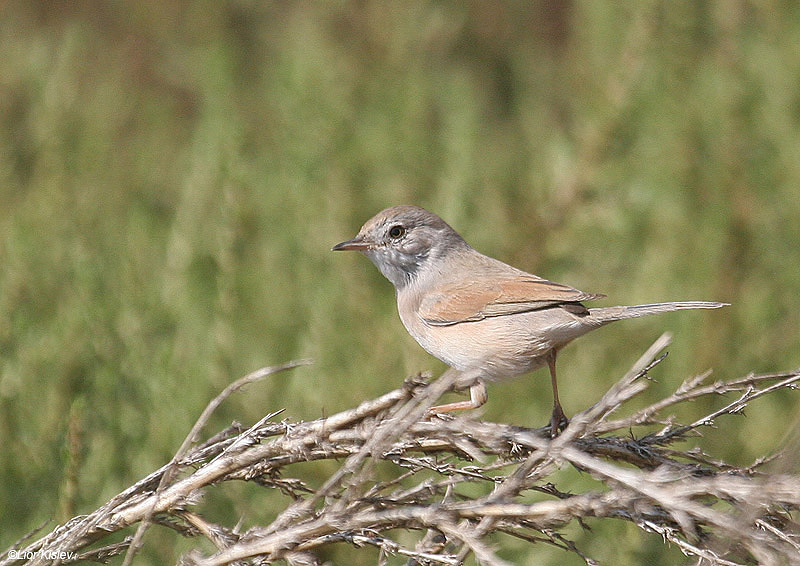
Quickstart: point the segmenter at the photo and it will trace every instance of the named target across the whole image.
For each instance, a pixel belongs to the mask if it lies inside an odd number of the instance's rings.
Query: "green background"
[[[690,375],[713,367],[717,379],[797,367],[800,313],[800,12],[793,2],[378,2],[35,2],[9,0],[0,10],[0,549],[40,523],[90,511],[170,458],[207,402],[235,378],[264,365],[311,356],[316,364],[273,377],[224,403],[207,429],[212,433],[235,419],[249,424],[276,408],[292,419],[315,419],[390,390],[416,371],[445,369],[409,338],[397,319],[392,288],[364,257],[328,252],[380,209],[399,203],[419,204],[441,215],[478,250],[550,279],[609,296],[602,305],[708,298],[733,303],[724,311],[684,312],[617,324],[582,339],[560,355],[561,398],[569,415],[593,403],[664,330],[676,338],[645,400],[664,395]],[[696,443],[714,456],[745,464],[776,450],[796,420],[797,394],[780,393],[753,403],[745,418],[726,418]],[[607,565],[693,563],[659,540],[621,522],[564,529],[586,553]],[[551,401],[546,371],[492,387],[483,417],[524,425],[544,425]],[[211,520],[265,522],[288,501],[281,495],[237,484],[221,489],[202,507]],[[580,565],[579,558],[556,549],[497,539],[502,556],[517,563]],[[151,529],[138,563],[167,564],[192,545],[159,527]],[[337,563],[375,564],[375,553],[340,548]],[[722,400],[683,407],[681,418],[695,420]]]

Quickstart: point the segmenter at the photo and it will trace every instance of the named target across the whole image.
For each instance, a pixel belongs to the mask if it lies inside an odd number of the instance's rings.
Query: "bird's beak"
[[[358,236],[350,240],[339,243],[332,247],[332,251],[363,251],[371,248],[373,246],[370,242],[363,239]]]

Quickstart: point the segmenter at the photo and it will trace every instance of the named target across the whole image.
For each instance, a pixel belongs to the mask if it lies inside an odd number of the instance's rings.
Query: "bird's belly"
[[[546,364],[545,355],[554,348],[562,346],[588,330],[578,317],[561,309],[549,309],[511,315],[486,318],[478,321],[439,326],[427,324],[417,317],[409,321],[403,320],[408,331],[427,352],[460,371],[480,370],[485,379],[494,380],[513,377],[532,371]]]

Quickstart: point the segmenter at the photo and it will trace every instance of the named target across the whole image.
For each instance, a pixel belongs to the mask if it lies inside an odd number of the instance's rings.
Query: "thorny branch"
[[[707,384],[708,373],[686,380],[673,394],[627,416],[612,419],[618,409],[647,388],[646,376],[670,341],[665,334],[594,407],[577,414],[559,437],[551,440],[546,431],[480,421],[469,415],[444,420],[427,418],[426,410],[459,381],[453,371],[430,383],[422,376],[405,382],[404,387],[336,415],[308,422],[273,422],[274,412],[245,430],[236,424],[198,445],[196,440],[212,409],[242,384],[272,373],[268,369],[243,378],[213,401],[172,461],[85,516],[78,516],[35,540],[32,532],[0,556],[0,564],[64,564],[80,560],[104,560],[127,551],[129,561],[138,548],[130,532],[138,524],[137,538],[142,541],[148,524],[157,523],[187,537],[208,539],[218,551],[210,555],[197,548],[181,558],[183,563],[206,566],[230,564],[321,564],[314,553],[333,543],[379,548],[382,564],[392,555],[419,565],[460,565],[471,553],[479,563],[494,566],[508,564],[495,553],[494,542],[504,536],[527,542],[551,544],[579,556],[588,565],[597,564],[559,531],[568,524],[610,518],[625,520],[672,543],[703,565],[800,564],[800,531],[796,519],[800,505],[800,475],[769,472],[757,463],[745,469],[718,461],[694,449],[683,450],[675,446],[726,415],[740,413],[753,399],[783,389],[795,389],[800,378],[800,371],[753,376]],[[272,523],[245,529],[212,521],[213,510],[200,511],[202,494],[232,480],[247,481],[288,496],[291,501]],[[694,399],[738,393],[738,397],[688,425],[677,424],[665,410]],[[297,476],[293,464],[319,460],[341,461],[337,470],[319,487]],[[589,474],[597,485],[578,494],[558,490],[559,470],[569,465]],[[419,533],[414,549],[396,540],[398,531]],[[463,488],[467,483],[487,485],[484,496]],[[117,531],[130,533],[123,542],[102,542]],[[377,462],[389,462],[393,475],[387,479],[386,466],[376,473]]]

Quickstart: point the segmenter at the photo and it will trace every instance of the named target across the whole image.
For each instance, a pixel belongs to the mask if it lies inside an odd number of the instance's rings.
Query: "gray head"
[[[416,206],[402,205],[385,209],[366,222],[355,238],[335,245],[332,250],[354,250],[362,252],[375,264],[385,277],[391,281],[397,289],[402,288],[416,277],[421,269],[432,260],[439,260],[455,250],[469,248],[468,244],[445,222],[435,214]]]

